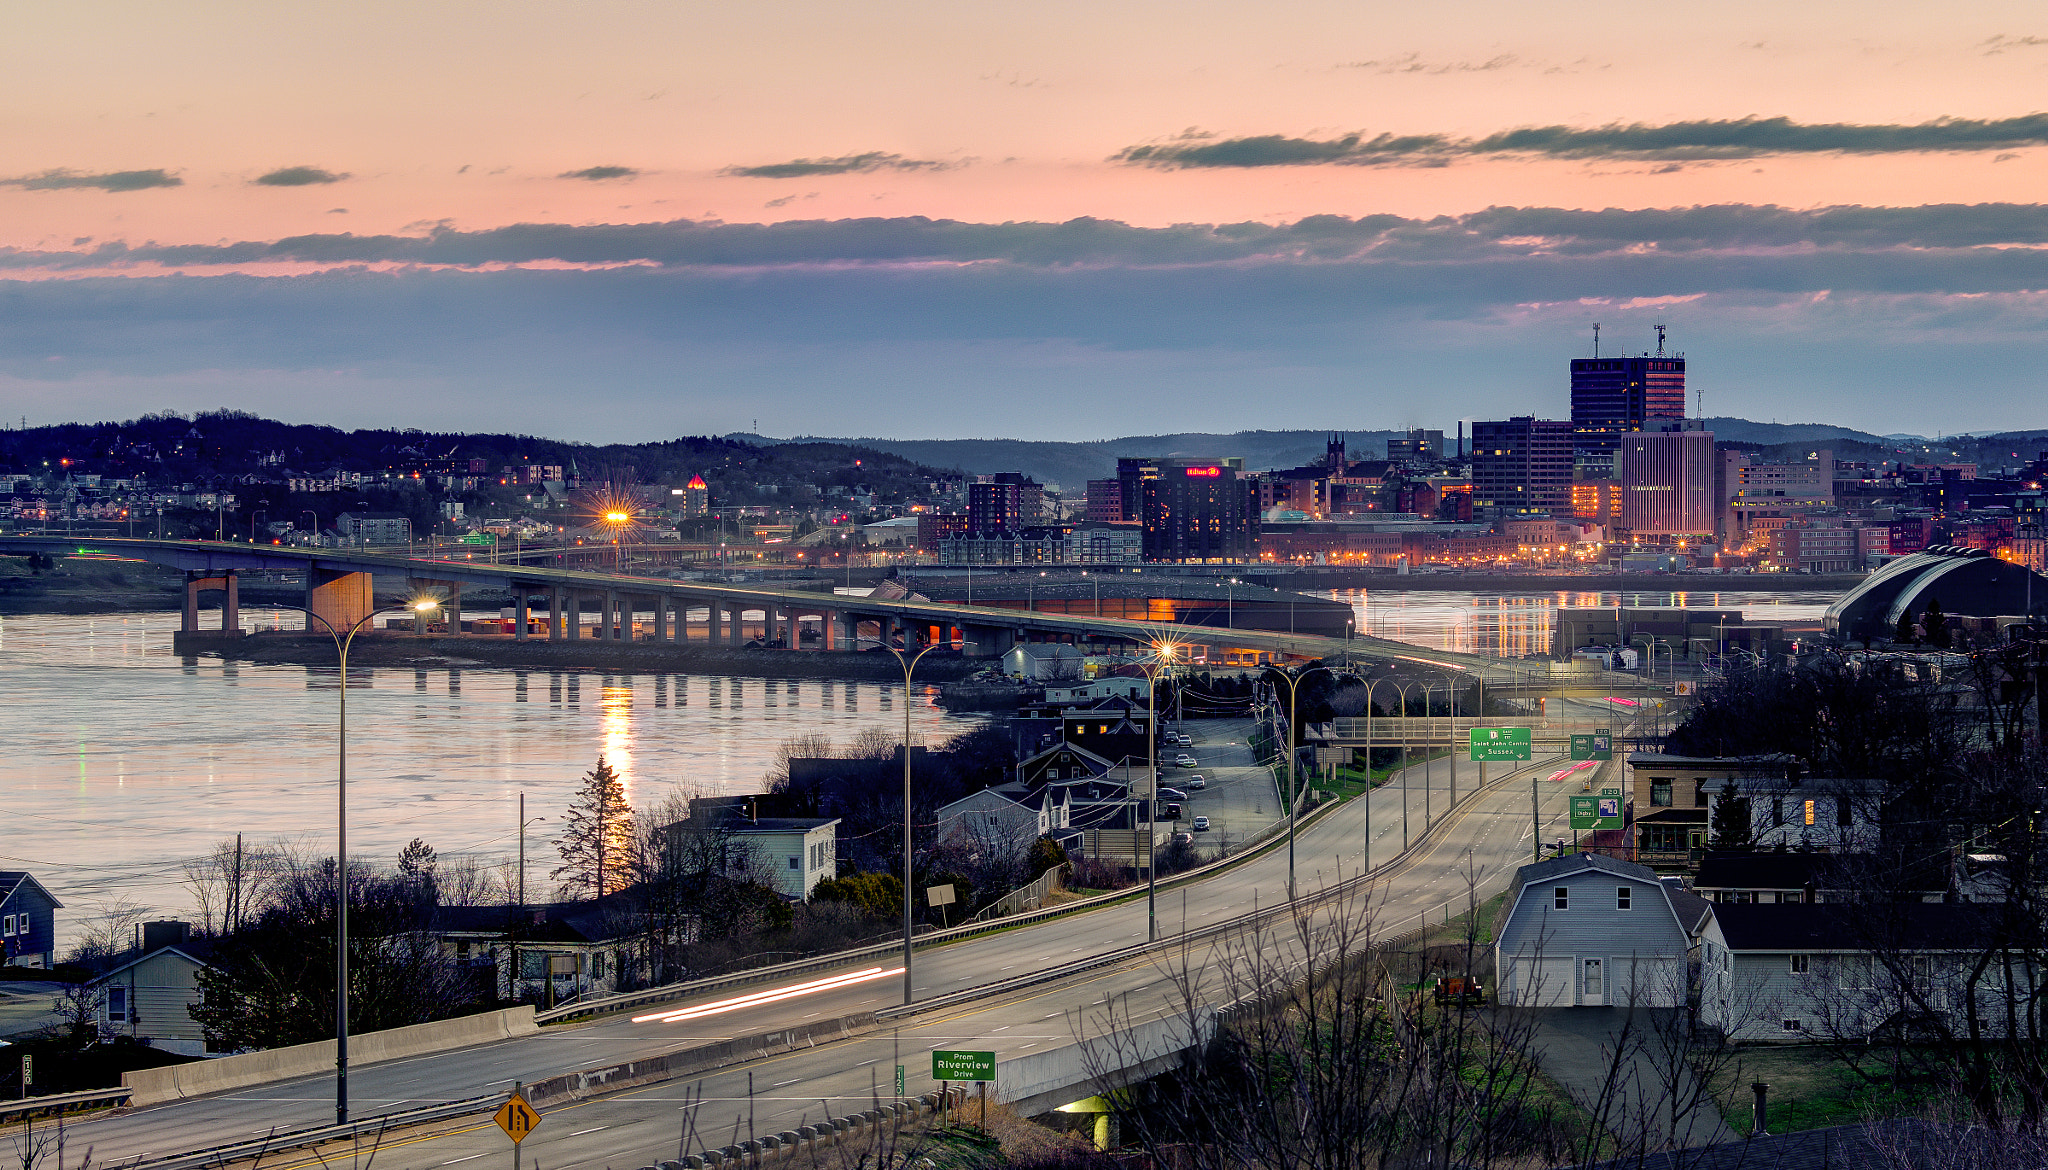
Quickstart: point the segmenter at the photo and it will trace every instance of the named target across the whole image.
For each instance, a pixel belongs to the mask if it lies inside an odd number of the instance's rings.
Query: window
[[[1666,778],[1652,778],[1650,782],[1650,804],[1654,807],[1670,807],[1673,803],[1673,780]]]
[[[1555,887],[1554,892],[1554,905],[1556,910],[1566,910],[1568,906],[1569,887]]]
[[[1791,954],[1789,958],[1788,970],[1790,974],[1799,975],[1809,974],[1810,956],[1805,954]]]
[[[27,913],[17,914],[16,933],[24,938],[31,934],[31,915]]]
[[[1773,797],[1771,804],[1771,818],[1770,823],[1772,827],[1778,827],[1784,825],[1784,816],[1783,801],[1781,797]]]
[[[1788,1033],[1803,1033],[1803,1020],[1794,1018],[1781,1019],[1781,1030]]]
[[[107,1017],[110,1022],[125,1022],[127,1018],[127,988],[122,986],[113,986],[108,988],[106,995]]]
[[[1847,799],[1838,795],[1834,798],[1835,816],[1835,822],[1838,827],[1849,827],[1851,823],[1851,808]]]
[[[1816,822],[1816,802],[1810,799],[1803,802],[1803,809],[1804,825],[1813,826]]]
[[[1631,909],[1632,888],[1628,886],[1619,886],[1616,890],[1616,909],[1620,911],[1627,911]]]
[[[802,859],[798,856],[792,855],[788,857],[788,868],[792,870],[800,870],[802,867]]]
[[[15,915],[9,914],[0,919],[0,933],[4,933],[4,935],[11,936],[15,934]]]

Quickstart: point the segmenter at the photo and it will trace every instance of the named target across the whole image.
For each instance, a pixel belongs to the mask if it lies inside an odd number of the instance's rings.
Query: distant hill
[[[972,475],[1018,470],[1073,494],[1082,491],[1087,479],[1112,477],[1118,456],[1190,455],[1245,458],[1247,469],[1260,470],[1300,466],[1321,458],[1330,434],[1342,435],[1352,458],[1383,458],[1387,439],[1404,436],[1401,430],[1329,430],[1245,431],[1232,434],[1184,433],[1132,436],[1108,440],[1065,442],[988,439],[905,440],[870,437],[781,439],[744,433],[724,437],[761,446],[801,442],[844,444],[890,453],[926,466],[958,468]],[[1775,424],[1723,417],[1706,420],[1718,440],[1771,446],[1823,442],[1894,446],[1883,437],[1828,424]],[[1456,440],[1447,433],[1447,445]]]

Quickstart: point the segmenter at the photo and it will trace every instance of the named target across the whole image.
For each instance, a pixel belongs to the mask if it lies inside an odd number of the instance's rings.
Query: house
[[[1884,786],[1881,781],[1843,778],[1803,778],[1797,775],[1732,777],[1713,790],[1716,801],[1725,793],[1748,804],[1751,844],[1756,849],[1789,849],[1829,852],[1862,852],[1877,847]]]
[[[1944,865],[1935,862],[1906,873],[1893,864],[1882,878],[1873,871],[1885,864],[1872,856],[1857,854],[1761,850],[1757,851],[1708,851],[1704,856],[1692,881],[1693,891],[1709,901],[1720,904],[1816,903],[1847,900],[1851,896],[1869,897],[1873,889],[1885,885],[1908,901],[1943,902],[1948,886]]]
[[[1636,862],[1663,869],[1687,869],[1710,840],[1710,799],[1729,778],[1784,777],[1797,775],[1799,760],[1783,755],[1744,757],[1687,757],[1637,751],[1628,755],[1630,811],[1630,854]]]
[[[1718,904],[1702,940],[1701,1020],[1736,1040],[1809,1042],[1817,1038],[1857,1039],[1888,1028],[1965,1033],[1972,999],[1976,1002],[1976,1027],[1987,1035],[2002,1035],[2009,1006],[2017,1018],[2030,1021],[2035,1014],[2029,993],[2036,980],[2023,970],[2008,997],[2002,963],[1977,961],[1996,950],[1991,940],[2012,935],[2000,922],[2006,906],[1886,902],[1882,903]]]
[[[1071,813],[1070,794],[1066,787],[1033,789],[1015,782],[987,788],[945,805],[937,811],[938,839],[972,848],[983,843],[998,843],[1022,850],[1041,837],[1050,836],[1059,841],[1066,836]]]
[[[1091,682],[1065,685],[1048,685],[1046,689],[1046,701],[1051,704],[1081,707],[1093,705],[1110,698],[1121,698],[1142,704],[1147,698],[1149,684],[1145,677],[1119,676],[1100,677]]]
[[[728,876],[769,886],[791,901],[804,901],[819,881],[836,878],[836,829],[840,818],[767,817],[748,820],[730,819],[718,826],[746,848],[734,849]]]
[[[468,975],[500,998],[532,1000],[548,1006],[574,995],[604,994],[617,989],[622,974],[631,973],[642,938],[635,916],[616,901],[606,907],[583,901],[531,905],[523,909],[509,905],[437,907],[431,934],[441,948]]]
[[[1580,1006],[1682,1007],[1688,996],[1687,955],[1692,939],[1671,892],[1648,867],[1592,853],[1577,853],[1520,867],[1510,897],[1508,915],[1496,941],[1496,970],[1500,973],[1499,1004],[1550,1007]]]
[[[1030,789],[1042,788],[1046,783],[1106,775],[1117,765],[1110,760],[1073,744],[1062,742],[1041,750],[1022,761],[1017,768],[1018,779]]]
[[[1070,644],[1049,642],[1020,643],[1003,655],[1002,672],[1012,676],[1038,682],[1074,683],[1084,679],[1086,654],[1081,648]]]
[[[4,943],[7,965],[46,969],[54,966],[55,932],[54,911],[63,905],[31,875],[23,871],[0,871],[0,934],[0,943]]]
[[[87,987],[94,996],[97,1031],[102,1040],[124,1035],[168,1052],[191,1056],[204,1056],[208,1050],[203,1030],[188,1011],[203,999],[197,976],[208,966],[191,943],[155,948],[91,980]]]

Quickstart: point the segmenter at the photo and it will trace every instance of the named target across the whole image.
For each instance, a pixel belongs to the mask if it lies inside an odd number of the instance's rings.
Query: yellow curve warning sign
[[[542,1117],[522,1096],[515,1092],[495,1115],[494,1121],[515,1143],[519,1143],[540,1124]]]

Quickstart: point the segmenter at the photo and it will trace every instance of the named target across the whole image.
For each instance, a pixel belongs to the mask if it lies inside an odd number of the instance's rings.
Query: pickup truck
[[[1458,1006],[1484,1006],[1487,996],[1486,990],[1477,978],[1465,976],[1449,976],[1436,979],[1433,992],[1435,1002],[1439,1005],[1454,1004]]]

